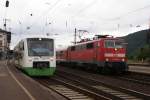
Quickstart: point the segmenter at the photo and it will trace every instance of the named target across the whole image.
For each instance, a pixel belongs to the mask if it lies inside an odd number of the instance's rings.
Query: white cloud
[[[9,0],[10,2],[10,6],[9,6],[6,11],[5,4],[5,0],[1,0],[0,3],[0,28],[3,28],[3,20],[6,14],[8,19],[10,19],[11,20],[6,23],[8,24],[8,28],[11,27],[13,33],[17,33],[12,37],[12,41],[16,41],[14,39],[20,35],[18,34],[22,34],[22,37],[26,35],[30,35],[39,34],[44,35],[47,33],[54,33],[52,34],[60,33],[57,37],[58,44],[64,43],[69,44],[70,40],[73,39],[72,35],[75,27],[78,29],[83,29],[87,30],[92,33],[99,34],[108,34],[117,36],[121,36],[126,35],[130,32],[132,32],[148,28],[148,24],[150,23],[150,0],[95,0]],[[67,39],[63,43],[62,37]],[[139,25],[142,27],[137,27],[135,26]],[[31,28],[27,30],[27,27]],[[13,45],[16,42],[12,42]]]

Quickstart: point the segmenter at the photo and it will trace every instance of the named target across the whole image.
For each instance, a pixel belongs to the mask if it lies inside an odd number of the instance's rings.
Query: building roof
[[[10,43],[11,39],[11,32],[6,31],[2,29],[0,29],[0,32],[6,33],[7,37],[7,42]]]
[[[7,33],[7,31],[0,29],[0,33],[1,32]]]

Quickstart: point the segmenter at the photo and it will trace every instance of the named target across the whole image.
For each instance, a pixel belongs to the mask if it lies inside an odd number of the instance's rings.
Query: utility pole
[[[119,35],[120,31],[119,33],[120,30],[120,24],[117,24],[118,32]]]
[[[6,30],[6,17],[4,20],[4,30]]]
[[[7,22],[10,22],[12,20],[5,18],[4,18],[3,22],[4,20],[4,30],[7,31]]]
[[[5,4],[6,9],[5,13],[4,24],[4,29],[6,32],[7,28],[6,29],[7,25],[7,23],[6,25],[7,21],[7,17],[6,19],[7,15],[6,17],[7,9],[8,6],[9,8],[9,1],[7,0]]]
[[[76,39],[77,33],[77,29],[75,28],[74,40],[74,44],[76,44]]]

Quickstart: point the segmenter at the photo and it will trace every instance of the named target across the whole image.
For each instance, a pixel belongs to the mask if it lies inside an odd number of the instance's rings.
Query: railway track
[[[51,89],[59,94],[63,96],[68,100],[111,100],[109,99],[118,100],[123,100],[121,99],[130,100],[134,100],[132,99],[141,100],[149,100],[150,96],[145,94],[141,93],[131,90],[123,88],[114,87],[101,82],[97,80],[85,77],[84,76],[82,77],[76,74],[71,73],[67,72],[63,72],[59,70],[55,77],[53,78],[48,78],[42,79],[38,78],[34,80],[36,80],[43,85],[50,89]]]
[[[150,74],[144,73],[135,72],[129,71],[128,73],[121,75],[123,74],[110,76],[109,77],[113,78],[127,81],[141,84],[146,85],[150,85],[150,77],[149,79],[150,75]],[[92,72],[89,70],[85,72],[90,73]]]
[[[145,85],[149,85],[150,87],[150,75],[144,73],[130,72],[129,73],[124,75],[118,76],[113,76],[113,78],[118,78],[119,79],[128,81],[137,83]]]
[[[150,85],[150,77],[149,79],[150,75],[150,74],[146,73],[142,73],[138,72],[128,71],[129,72],[122,75],[121,73],[119,77],[118,74],[116,77],[115,74],[113,78],[115,78],[127,81],[141,84],[146,85]],[[88,70],[85,72],[90,73],[92,72],[93,74],[93,71],[89,70]],[[95,73],[99,74],[100,73],[94,72]]]
[[[38,82],[42,85],[46,87],[47,87],[47,89],[53,90],[55,92],[59,94],[68,100],[111,100],[111,99],[99,94],[97,94],[93,92],[86,90],[88,89],[82,88],[79,86],[71,84],[70,83],[65,81],[60,78],[56,77],[51,78],[45,77],[32,77],[34,80]]]
[[[147,100],[145,99],[149,100],[150,96],[150,95],[145,94],[138,92],[136,92],[136,91],[124,88],[111,86],[102,82],[98,80],[93,79],[82,76],[82,77],[78,75],[67,72],[58,71],[58,75],[60,75],[60,77],[64,77],[72,81],[76,81],[76,83],[86,84],[87,85],[88,83],[88,86],[85,87],[94,91],[97,91],[98,94],[100,94],[100,90],[102,94],[103,92],[102,96],[103,95],[107,97],[111,97],[109,98],[113,99],[115,98],[115,100],[118,99],[128,99],[126,100],[134,99],[138,100],[142,99]],[[93,88],[95,89],[92,89]]]
[[[70,83],[65,81],[61,78],[57,77],[53,78],[43,79],[36,79],[38,78],[34,79],[39,82],[41,84],[50,89],[63,96],[68,100],[112,100],[99,94],[97,94],[93,92],[91,92],[86,89],[79,87],[81,86],[74,85]]]

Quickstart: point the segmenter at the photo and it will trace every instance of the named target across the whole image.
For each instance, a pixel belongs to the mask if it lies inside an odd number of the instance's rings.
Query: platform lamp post
[[[7,0],[6,3],[5,7],[9,7],[9,1]]]

